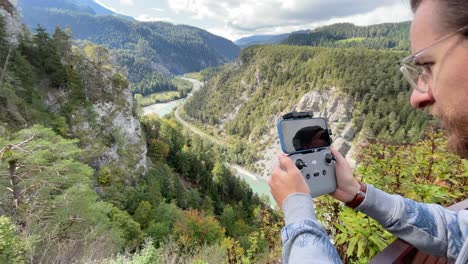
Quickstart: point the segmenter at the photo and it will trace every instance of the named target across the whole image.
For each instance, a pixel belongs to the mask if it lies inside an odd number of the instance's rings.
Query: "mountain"
[[[163,263],[168,258],[177,263],[221,263],[248,258],[251,263],[272,262],[280,257],[279,216],[252,191],[247,183],[234,175],[224,163],[222,150],[184,130],[175,120],[149,116],[140,119],[126,79],[111,65],[105,49],[90,45],[78,47],[64,30],[57,28],[51,36],[42,28],[33,33],[21,26],[21,17],[6,0],[0,0],[0,60],[2,67],[0,76],[0,175],[0,197],[0,230],[1,238],[0,263],[121,263],[123,258],[136,260],[146,258],[146,263]],[[235,248],[235,255],[228,253],[227,248]],[[243,252],[256,252],[248,256]]]
[[[113,15],[101,15],[112,12],[101,7],[91,0],[82,1],[74,0],[61,1],[55,0],[51,1],[19,0],[18,5],[22,11],[25,23],[33,29],[40,25],[51,32],[58,26],[72,29],[74,39],[85,40],[108,47],[116,61],[120,63],[129,74],[129,78],[132,83],[140,82],[146,76],[156,71],[168,74],[181,74],[200,70],[212,66],[217,66],[230,61],[238,56],[240,49],[232,42],[201,29],[184,25],[175,25],[163,22],[144,22],[132,21]]]
[[[330,120],[336,140],[334,146],[345,154],[350,151],[354,140],[361,134],[369,138],[382,138],[394,142],[404,142],[418,140],[423,134],[428,118],[425,112],[415,112],[408,103],[409,89],[408,85],[399,71],[396,62],[408,53],[383,50],[310,47],[302,47],[283,45],[259,46],[245,48],[235,63],[225,66],[206,82],[206,85],[190,98],[184,107],[187,118],[214,131],[215,134],[225,135],[235,140],[243,152],[239,162],[250,163],[252,169],[258,169],[265,175],[272,169],[259,163],[262,160],[269,160],[268,153],[280,153],[279,144],[277,140],[276,122],[281,115],[291,111],[313,111],[315,115],[325,117]],[[256,161],[256,155],[264,156]]]
[[[310,32],[306,33],[293,34],[283,41],[282,44],[304,46],[317,46],[343,48],[360,48],[383,49],[389,49],[406,51],[410,50],[409,34],[410,26],[410,22],[403,22],[401,23],[388,23],[366,26],[356,26],[350,23],[340,23],[317,28]]]
[[[129,16],[125,16],[120,14],[115,13],[115,12],[104,7],[93,0],[68,0],[68,1],[76,3],[77,5],[81,5],[90,7],[95,13],[97,15],[117,15],[121,17],[125,17],[130,19],[133,20],[133,18]],[[50,1],[46,1],[49,2],[50,4]]]
[[[88,58],[86,54],[78,49],[73,53],[72,42],[69,36],[58,28],[52,36],[40,29],[35,36],[14,26],[20,23],[21,17],[14,11],[0,17],[0,37],[5,36],[17,35],[16,39],[1,41],[0,59],[6,66],[2,71],[3,81],[0,92],[0,123],[7,126],[7,130],[15,131],[19,128],[28,127],[34,124],[46,125],[64,136],[72,136],[80,139],[80,145],[88,150],[87,158],[92,167],[97,169],[113,164],[136,175],[143,173],[146,168],[146,147],[138,118],[134,110],[135,106],[126,79],[112,68],[107,61],[97,66]],[[124,159],[123,148],[133,152],[135,159]],[[125,138],[125,141],[117,142],[108,138]]]
[[[18,0],[17,4],[20,9],[25,10],[34,9],[40,12],[41,9],[49,10],[54,9],[67,10],[79,13],[102,16],[109,15],[127,19],[130,20],[134,20],[132,17],[119,14],[115,12],[104,7],[92,0],[38,0],[33,2],[29,1]],[[33,3],[33,5],[30,4]]]
[[[276,35],[255,35],[243,38],[240,39],[235,41],[234,43],[243,49],[254,45],[271,44],[278,44],[282,42],[288,38],[291,34],[304,34],[310,32],[310,30],[300,30],[302,31],[297,31],[295,32]]]

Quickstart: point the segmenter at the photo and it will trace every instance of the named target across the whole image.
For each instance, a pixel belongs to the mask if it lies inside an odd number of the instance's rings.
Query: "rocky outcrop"
[[[80,70],[82,86],[74,89],[83,89],[86,99],[73,97],[72,87],[67,89],[51,87],[49,78],[45,77],[37,84],[36,91],[41,94],[48,112],[54,113],[57,120],[63,121],[61,128],[72,137],[79,139],[80,147],[85,150],[83,160],[97,170],[103,167],[111,165],[120,168],[129,176],[128,181],[135,179],[146,171],[147,160],[146,155],[146,142],[134,106],[134,101],[127,82],[122,76],[111,69],[101,69],[85,59],[71,63],[63,57],[62,63]],[[5,23],[5,27],[9,42],[13,44],[18,43],[18,38],[23,32],[23,27],[20,16],[8,0],[0,0],[0,16]],[[8,108],[11,112],[11,116],[23,124],[27,124],[14,104],[9,104]]]
[[[91,107],[74,109],[70,116],[70,125],[73,135],[80,140],[80,144],[86,151],[89,156],[88,162],[95,170],[111,165],[118,167],[130,175],[129,180],[143,174],[146,170],[147,160],[146,155],[147,151],[146,144],[142,131],[140,122],[134,113],[133,108],[134,101],[128,88],[123,90],[116,89],[110,83],[98,89],[94,88],[93,92],[97,93],[107,91],[119,90],[117,94],[113,97],[101,97],[100,99],[93,101]],[[50,111],[59,112],[67,102],[69,95],[62,91],[53,91],[48,91],[46,103]],[[90,98],[96,98],[91,95]]]
[[[10,43],[14,44],[18,44],[18,36],[23,32],[23,26],[21,17],[16,10],[12,4],[7,0],[0,0],[0,16],[4,20],[5,24],[5,28],[7,33],[7,39]]]
[[[315,117],[323,117],[327,119],[333,132],[332,138],[334,139],[333,146],[345,156],[350,163],[354,166],[355,162],[352,157],[354,153],[353,141],[356,136],[356,132],[352,123],[352,113],[354,109],[354,102],[350,96],[340,92],[334,87],[327,89],[312,91],[306,94],[290,109],[270,118],[268,122],[267,126],[271,128],[269,132],[263,135],[259,142],[265,147],[262,160],[256,163],[256,168],[258,168],[262,177],[266,177],[270,175],[273,168],[277,162],[277,155],[282,152],[276,127],[277,120],[283,115],[291,111],[306,112],[313,112]]]

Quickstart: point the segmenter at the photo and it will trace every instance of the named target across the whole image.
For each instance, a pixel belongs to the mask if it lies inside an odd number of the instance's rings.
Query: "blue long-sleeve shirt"
[[[377,189],[371,185],[368,185],[366,196],[361,205],[356,209],[377,220],[385,229],[419,249],[437,256],[444,256],[450,259],[457,259],[456,264],[468,264],[468,211],[451,212],[438,205],[420,203],[395,195],[391,195]],[[287,197],[283,204],[286,226],[282,229],[283,249],[283,257],[284,263],[342,263],[336,250],[322,226],[316,219],[312,200],[309,195],[296,193]]]

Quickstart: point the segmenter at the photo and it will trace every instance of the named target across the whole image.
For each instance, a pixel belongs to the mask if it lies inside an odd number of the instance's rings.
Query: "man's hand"
[[[310,193],[309,188],[304,178],[301,173],[297,168],[294,163],[289,157],[282,153],[279,157],[279,164],[276,165],[273,170],[272,175],[268,180],[268,183],[271,189],[271,192],[279,207],[282,208],[282,205],[287,196],[294,193],[303,193],[308,194]]]
[[[345,203],[352,201],[355,196],[360,189],[360,185],[358,181],[354,178],[352,170],[348,163],[342,155],[337,150],[332,147],[330,147],[331,152],[336,159],[335,167],[335,171],[337,180],[337,190],[333,193],[330,194],[332,197]]]
[[[294,193],[304,193],[309,194],[310,192],[309,188],[304,178],[291,159],[283,153],[279,157],[279,164],[277,164],[273,170],[272,175],[268,180],[268,183],[271,189],[271,192],[279,207],[282,208],[282,205],[287,196]],[[329,195],[345,203],[350,202],[355,196],[360,189],[360,183],[354,178],[351,167],[345,159],[337,150],[332,147],[329,148],[336,159],[335,170],[337,181],[337,190]]]

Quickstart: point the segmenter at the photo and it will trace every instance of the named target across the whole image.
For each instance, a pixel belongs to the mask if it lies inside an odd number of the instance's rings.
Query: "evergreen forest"
[[[118,14],[88,0],[45,1],[17,0],[30,30],[23,26],[15,34],[6,22],[19,18],[17,11],[7,0],[0,0],[0,148],[0,263],[82,263],[127,264],[174,263],[219,264],[282,263],[281,229],[285,226],[281,209],[253,191],[250,185],[232,169],[236,164],[255,171],[255,163],[264,159],[263,152],[275,139],[262,140],[274,129],[278,117],[294,108],[303,97],[312,92],[334,91],[341,97],[350,97],[353,103],[351,117],[346,122],[354,127],[355,177],[384,191],[427,203],[436,203],[446,207],[468,198],[468,163],[447,150],[447,138],[438,122],[425,111],[415,111],[408,103],[410,88],[399,71],[398,62],[410,52],[408,38],[409,22],[359,27],[348,23],[321,27],[309,32],[292,34],[280,45],[256,45],[242,50],[229,41],[194,27],[160,22],[142,23]],[[315,199],[316,214],[345,264],[366,263],[397,239],[370,217],[346,207],[329,196]],[[194,71],[188,77],[201,79],[206,84],[188,99],[181,111],[182,117],[211,136],[223,140],[221,145],[194,133],[172,113],[165,118],[154,114],[142,115],[141,106],[185,97],[192,89],[191,82],[173,76]]]
[[[76,127],[88,121],[91,127],[98,126],[91,122],[99,113],[92,105],[108,99],[124,108],[128,103],[119,96],[119,89],[130,91],[128,81],[106,61],[99,57],[101,50],[96,54],[73,45],[70,36],[58,27],[51,37],[43,28],[37,28],[35,35],[25,31],[19,38],[19,44],[15,46],[7,42],[4,22],[0,19],[0,59],[3,63],[0,99],[0,176],[0,231],[0,263],[43,263],[84,262],[118,263],[130,259],[147,259],[148,263],[157,263],[176,259],[180,262],[212,261],[217,264],[228,258],[256,262],[263,259],[272,259],[278,256],[280,219],[278,213],[274,211],[241,180],[234,176],[221,159],[223,150],[188,134],[173,120],[150,116],[141,120],[145,148],[151,165],[144,170],[127,169],[121,164],[136,164],[135,157],[130,145],[124,145],[129,153],[118,152],[119,159],[104,166],[95,162],[97,149],[91,147],[88,143],[106,148],[109,144],[126,144],[117,132],[106,133],[97,129],[93,135],[83,135]],[[60,94],[63,101],[54,105],[49,100],[53,94]]]
[[[171,83],[172,76],[201,70],[207,67],[217,66],[230,61],[238,56],[240,48],[228,40],[209,33],[201,29],[184,25],[175,25],[164,22],[140,22],[104,9],[92,1],[80,1],[76,0],[56,1],[19,0],[18,5],[23,15],[25,24],[34,29],[40,24],[51,35],[57,26],[68,29],[74,39],[84,47],[91,46],[95,49],[105,50],[106,54],[101,51],[102,56],[107,56],[111,59],[118,70],[126,75],[133,89],[144,96],[163,91],[172,91],[177,90]]]
[[[319,27],[308,33],[302,33],[292,34],[285,40],[281,43],[289,45],[308,46],[318,46],[340,48],[354,48],[377,49],[387,49],[404,51],[409,52],[410,48],[409,36],[410,22],[404,22],[400,23],[386,23],[377,25],[365,26],[358,26],[348,23],[340,23],[327,26]]]

